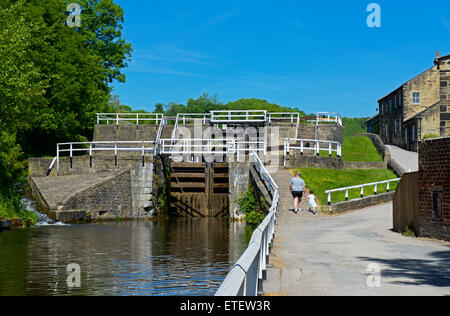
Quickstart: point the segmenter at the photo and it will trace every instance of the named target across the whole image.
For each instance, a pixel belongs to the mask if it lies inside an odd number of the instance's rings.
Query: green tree
[[[83,35],[92,52],[101,57],[102,63],[106,73],[109,83],[116,79],[121,82],[125,82],[125,75],[121,73],[121,69],[125,68],[131,56],[132,49],[131,44],[127,43],[122,37],[122,32],[124,20],[124,13],[121,7],[112,0],[79,0],[78,2],[81,6],[81,27],[77,31]],[[74,0],[65,0],[66,5]]]
[[[46,83],[45,79],[41,74],[38,66],[30,57],[29,52],[35,44],[33,38],[37,30],[35,25],[27,21],[23,11],[24,1],[13,3],[5,1],[0,8],[0,113],[1,117],[0,122],[0,130],[9,132],[14,134],[18,129],[25,129],[30,127],[31,110],[37,105],[37,98],[43,94]]]

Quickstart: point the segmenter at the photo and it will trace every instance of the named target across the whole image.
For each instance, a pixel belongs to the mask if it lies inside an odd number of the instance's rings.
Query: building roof
[[[435,59],[439,61],[443,60],[450,59],[450,54],[445,56],[437,58]]]
[[[426,112],[428,111],[435,106],[439,105],[440,103],[440,101],[438,101],[438,102],[432,105],[427,108],[416,114],[410,118],[406,120],[404,120],[404,123],[408,122],[415,119],[422,118],[422,115]]]
[[[400,89],[406,84],[418,77],[422,75],[433,68],[434,66],[429,68],[420,74],[407,81],[399,87],[378,100],[378,102],[379,102],[388,97],[392,94],[396,92]],[[446,55],[446,56],[436,58],[434,63],[435,63],[436,66],[436,63],[439,61],[450,59],[450,55]]]
[[[375,115],[369,119],[365,121],[366,124],[372,121],[374,121],[379,120],[380,116],[381,115],[377,114]]]

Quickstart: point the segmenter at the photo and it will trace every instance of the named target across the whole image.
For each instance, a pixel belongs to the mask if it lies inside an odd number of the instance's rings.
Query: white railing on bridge
[[[273,241],[275,230],[279,198],[279,188],[256,153],[253,153],[253,163],[261,178],[270,189],[272,197],[272,204],[268,214],[264,220],[254,232],[250,241],[249,246],[228,274],[215,295],[216,296],[257,296],[263,294],[263,281],[266,276],[266,272],[270,250],[270,246]]]
[[[211,117],[211,113],[179,113],[177,116],[177,120],[179,124],[186,125],[187,122],[191,122],[200,121],[204,124],[205,124],[209,121]]]
[[[267,121],[267,111],[263,110],[232,110],[228,111],[210,111],[211,117],[211,123],[235,124],[238,123],[262,123]]]
[[[316,120],[317,124],[322,123],[320,122],[325,122],[329,123],[333,122],[338,125],[341,126],[343,126],[342,118],[340,114],[339,113],[331,112],[317,112],[316,115]]]
[[[342,146],[339,142],[323,140],[305,139],[293,139],[287,138],[284,143],[284,166],[286,167],[289,156],[291,151],[293,151],[294,155],[298,152],[301,156],[307,151],[312,151],[314,155],[320,156],[320,152],[327,152],[330,158],[335,151],[337,157],[342,157]]]
[[[397,179],[393,179],[382,181],[376,182],[353,186],[341,188],[330,190],[325,191],[325,192],[328,196],[328,205],[331,205],[331,194],[333,193],[340,192],[344,192],[345,190],[345,201],[349,201],[349,190],[361,189],[360,190],[360,198],[364,198],[364,188],[373,186],[374,188],[374,195],[376,195],[379,193],[378,188],[378,186],[383,184],[387,184],[387,192],[391,191],[390,190],[390,183],[398,182],[402,179],[398,178],[395,178]]]
[[[159,143],[159,150],[161,154],[182,155],[208,155],[212,154],[235,155],[247,154],[253,152],[258,152],[264,155],[267,153],[267,145],[265,140],[239,140],[238,138],[210,139],[181,139],[174,138],[170,139],[161,139]]]
[[[153,124],[157,125],[161,123],[164,119],[164,114],[158,113],[97,113],[97,125],[98,125],[105,121],[109,126],[110,122],[118,127],[121,123],[126,124],[133,124],[138,126],[142,123],[143,124]]]
[[[93,152],[105,152],[109,151],[114,153],[115,165],[117,165],[118,153],[121,152],[136,152],[141,153],[143,166],[145,163],[145,155],[151,154],[155,154],[157,146],[156,147],[155,141],[95,141],[93,142],[84,142],[62,143],[57,144],[57,151],[56,162],[58,175],[60,168],[60,159],[63,154],[68,154],[70,164],[70,168],[72,168],[74,153],[88,153],[90,160],[90,167],[92,167]]]

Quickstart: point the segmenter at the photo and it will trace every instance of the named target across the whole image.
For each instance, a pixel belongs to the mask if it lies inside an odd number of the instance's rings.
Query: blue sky
[[[376,114],[378,99],[433,65],[437,50],[443,55],[450,54],[450,0],[401,0],[369,1],[353,0],[291,1],[199,0],[191,1],[115,0],[125,11],[124,38],[133,45],[133,57],[125,72],[127,79],[125,84],[114,83],[114,93],[119,94],[122,103],[137,109],[152,110],[157,102],[175,102],[185,104],[189,98],[196,98],[203,93],[216,94],[223,103],[243,98],[260,98],[285,106],[296,107],[308,113],[319,111],[339,112],[348,117],[364,117]],[[372,1],[381,5],[381,28],[369,28],[365,22],[369,14],[365,9]]]

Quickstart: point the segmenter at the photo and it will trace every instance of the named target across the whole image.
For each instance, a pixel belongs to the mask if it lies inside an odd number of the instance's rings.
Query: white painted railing
[[[205,124],[209,121],[211,117],[211,113],[180,113],[177,115],[177,119],[179,122],[179,124],[186,125],[187,122],[201,121],[204,125]]]
[[[278,121],[287,121],[291,123],[292,125],[295,124],[296,126],[295,138],[299,138],[298,137],[300,122],[300,113],[296,112],[271,112],[273,113],[268,113],[268,122],[271,123]]]
[[[97,141],[95,142],[84,142],[62,143],[57,144],[57,151],[56,162],[58,175],[60,168],[60,159],[63,153],[68,153],[70,164],[70,168],[72,168],[74,154],[80,152],[84,152],[89,154],[90,162],[90,167],[92,167],[93,152],[104,152],[109,151],[114,152],[115,164],[117,166],[118,152],[141,152],[143,165],[145,165],[145,155],[154,154],[156,149],[155,141]]]
[[[316,115],[317,124],[319,124],[321,122],[325,122],[329,123],[333,122],[340,126],[343,126],[342,118],[340,114],[339,113],[331,112],[317,112]]]
[[[341,192],[345,191],[345,201],[349,201],[349,190],[360,189],[360,197],[363,198],[364,196],[364,188],[373,186],[374,188],[374,195],[378,195],[378,186],[383,184],[387,184],[387,192],[391,191],[390,190],[390,183],[397,182],[398,182],[402,179],[399,178],[395,178],[397,179],[393,179],[382,181],[376,182],[353,186],[341,188],[330,190],[325,191],[325,192],[328,196],[328,205],[331,205],[331,195],[332,193]]]
[[[291,151],[293,151],[294,155],[298,152],[301,156],[307,151],[312,151],[315,155],[320,156],[321,151],[326,151],[330,157],[335,151],[338,157],[342,157],[342,145],[338,142],[322,140],[306,139],[291,139],[287,138],[284,143],[284,166],[286,167],[289,156]]]
[[[235,155],[247,154],[253,152],[259,152],[266,155],[267,151],[267,145],[265,140],[245,141],[237,138],[221,139],[181,139],[161,139],[159,143],[161,154],[182,155],[205,155],[212,154]]]
[[[266,277],[266,272],[270,251],[270,247],[274,238],[279,198],[279,188],[267,170],[257,154],[253,152],[253,163],[262,180],[268,187],[272,196],[272,204],[268,214],[264,220],[254,232],[251,239],[248,247],[244,253],[233,267],[214,296],[255,296],[263,294],[263,281]]]
[[[245,122],[246,123],[261,123],[267,121],[267,111],[263,110],[231,110],[229,111],[211,111],[211,123],[216,123],[233,124]]]
[[[111,121],[111,123],[117,126],[121,123],[130,124],[135,124],[138,126],[142,123],[149,123],[157,125],[161,123],[164,118],[164,114],[158,113],[97,113],[97,126],[103,122],[109,125]]]

